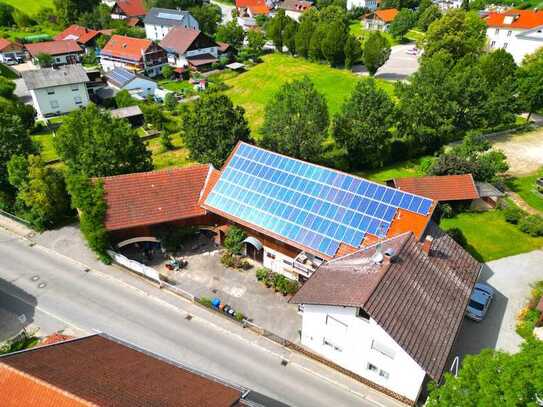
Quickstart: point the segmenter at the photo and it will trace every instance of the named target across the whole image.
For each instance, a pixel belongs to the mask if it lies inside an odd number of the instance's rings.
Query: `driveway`
[[[526,305],[531,289],[531,285],[535,282],[543,279],[543,251],[538,250],[529,253],[513,256],[490,262],[484,266],[479,280],[487,283],[495,289],[496,294],[485,320],[479,323],[474,322],[465,318],[456,346],[456,351],[452,353],[461,357],[467,354],[477,354],[484,348],[491,348],[503,350],[509,352],[517,352],[523,340],[515,331],[516,317],[521,309]]]
[[[377,72],[375,76],[377,78],[387,80],[403,80],[405,79],[417,71],[419,67],[418,56],[416,55],[410,55],[406,52],[416,46],[413,42],[408,44],[396,45],[391,48],[391,53],[388,60]],[[361,65],[353,66],[353,72],[363,75],[369,75],[365,67]]]
[[[530,174],[538,170],[543,164],[543,127],[533,131],[519,134],[509,134],[497,136],[490,139],[492,146],[504,152],[510,167],[509,173],[516,176]]]

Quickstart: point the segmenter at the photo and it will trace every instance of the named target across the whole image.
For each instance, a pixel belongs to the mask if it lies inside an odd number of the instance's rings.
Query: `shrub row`
[[[268,288],[273,287],[276,291],[280,292],[284,295],[290,294],[294,294],[299,288],[299,283],[284,276],[280,274],[272,272],[272,271],[263,267],[257,270],[256,273],[257,280],[263,282]]]
[[[540,320],[541,315],[540,311],[536,310],[535,308],[539,302],[543,295],[543,281],[539,281],[532,288],[530,299],[526,307],[522,309],[517,317],[517,323],[516,330],[518,334],[524,338],[532,337],[534,328],[537,327]]]
[[[529,215],[525,212],[519,208],[513,205],[508,205],[504,210],[504,216],[506,221],[512,224],[516,224],[521,231],[534,237],[543,236],[543,217],[536,215]]]
[[[247,270],[252,267],[250,263],[239,255],[235,255],[227,251],[221,256],[221,263],[226,267],[238,269],[243,270]]]

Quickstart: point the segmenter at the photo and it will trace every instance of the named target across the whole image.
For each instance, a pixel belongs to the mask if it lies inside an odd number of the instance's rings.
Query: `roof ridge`
[[[171,167],[155,170],[145,171],[141,172],[137,172],[126,174],[120,174],[111,176],[99,177],[95,177],[93,178],[107,180],[114,179],[122,177],[126,178],[133,177],[135,178],[139,176],[169,172],[174,172],[198,168],[209,165],[209,164],[196,163],[189,166],[183,167]]]

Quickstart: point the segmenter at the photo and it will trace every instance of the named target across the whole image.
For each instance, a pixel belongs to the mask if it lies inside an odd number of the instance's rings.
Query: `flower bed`
[[[262,282],[269,288],[273,287],[275,291],[280,292],[284,295],[290,294],[294,294],[299,288],[299,283],[284,276],[280,274],[272,272],[272,271],[263,267],[257,270],[256,273],[257,280]]]

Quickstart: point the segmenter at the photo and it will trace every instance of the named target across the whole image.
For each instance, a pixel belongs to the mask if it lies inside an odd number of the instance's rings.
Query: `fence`
[[[15,215],[0,209],[0,214],[5,216],[11,219],[28,227],[31,227],[31,224],[27,221],[23,219],[18,217]]]

